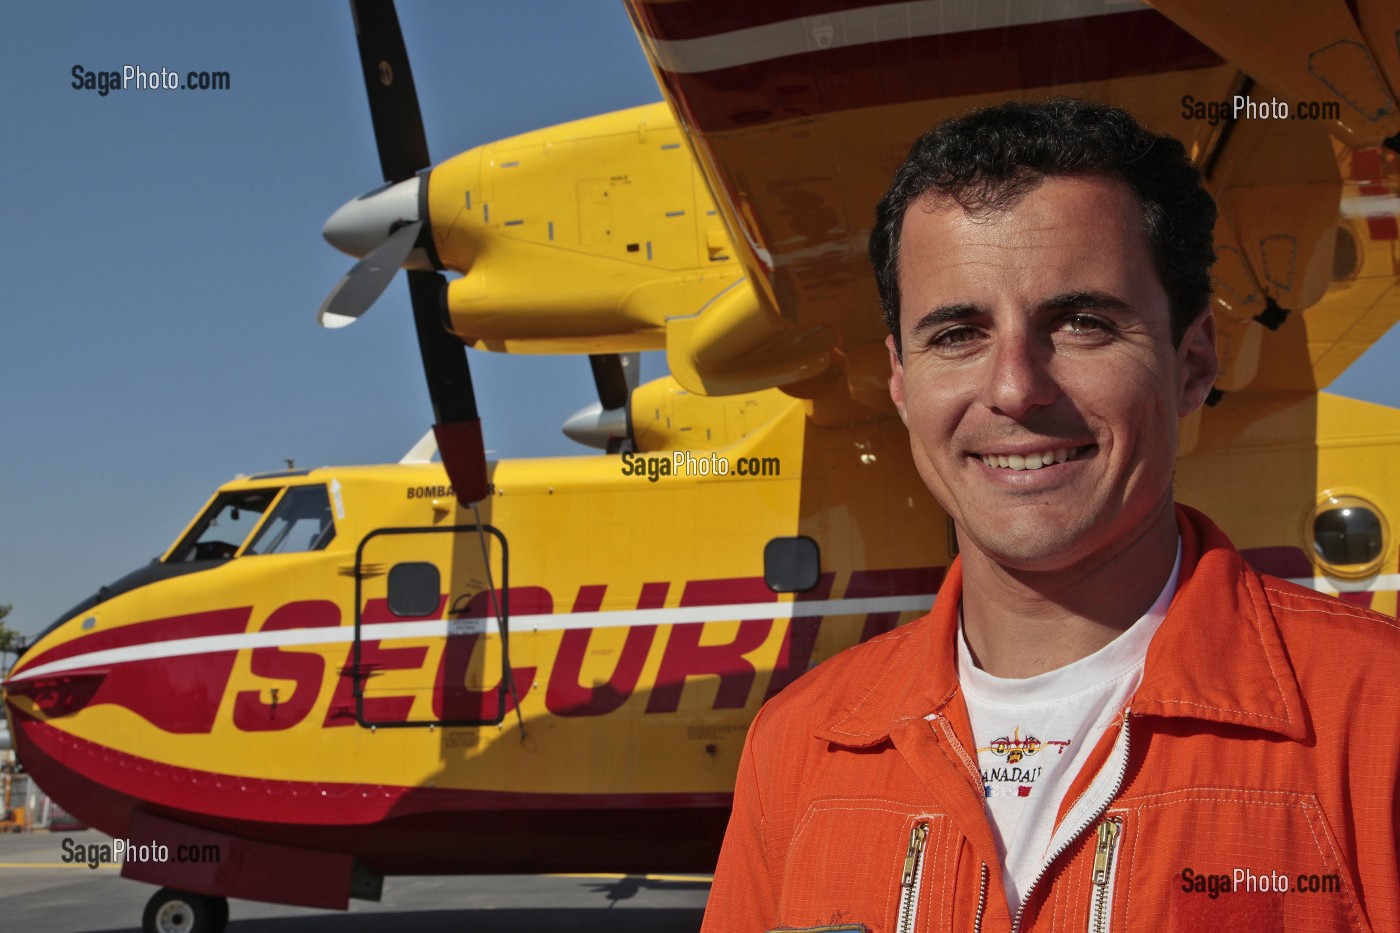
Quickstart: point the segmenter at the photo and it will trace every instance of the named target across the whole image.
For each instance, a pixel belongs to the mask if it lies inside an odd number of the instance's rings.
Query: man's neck
[[[1005,567],[973,547],[963,552],[962,620],[968,645],[978,666],[994,676],[1021,679],[1057,669],[1096,652],[1120,635],[1150,609],[1169,577],[1174,566],[1178,536],[1173,505],[1169,500],[1164,510],[1136,538],[1106,552],[1090,556],[1072,566],[1056,571],[1026,571]]]

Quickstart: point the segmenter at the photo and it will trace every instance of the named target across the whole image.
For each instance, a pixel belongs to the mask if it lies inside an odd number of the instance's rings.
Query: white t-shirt
[[[1179,541],[1176,562],[1166,583],[1150,610],[1128,629],[1097,652],[1054,671],[1023,679],[997,677],[975,667],[960,624],[957,652],[958,674],[967,705],[985,791],[987,812],[998,847],[1009,904],[1013,915],[1050,854],[1055,818],[1066,792],[1108,726],[1118,717],[1141,681],[1148,646],[1166,613],[1177,584],[1181,558]]]

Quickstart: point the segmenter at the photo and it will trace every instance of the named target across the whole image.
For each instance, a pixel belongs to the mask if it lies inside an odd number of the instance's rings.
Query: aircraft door
[[[488,725],[503,721],[510,691],[508,649],[508,551],[504,535],[492,525],[462,525],[438,527],[386,528],[373,531],[360,542],[356,558],[356,616],[351,670],[344,673],[353,680],[356,718],[360,726],[373,728]]]

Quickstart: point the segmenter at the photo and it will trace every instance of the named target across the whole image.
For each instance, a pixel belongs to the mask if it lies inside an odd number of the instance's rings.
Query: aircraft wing
[[[878,409],[887,406],[884,328],[865,250],[875,205],[913,140],[941,119],[1008,98],[1086,97],[1126,107],[1154,130],[1178,136],[1202,168],[1222,210],[1216,306],[1223,336],[1221,391],[1315,390],[1326,385],[1400,317],[1396,246],[1400,65],[1400,8],[1389,2],[1160,1],[1153,9],[1133,0],[1041,0],[873,2],[862,0],[781,0],[767,4],[729,0],[626,0],[645,52],[704,172],[744,267],[775,323],[794,341],[826,342],[830,361],[822,375],[783,387],[837,418],[851,417],[850,399]],[[1229,113],[1237,94],[1257,106],[1253,112]]]

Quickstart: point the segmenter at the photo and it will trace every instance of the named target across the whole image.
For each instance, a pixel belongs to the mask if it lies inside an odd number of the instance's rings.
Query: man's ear
[[[1207,306],[1187,329],[1177,350],[1180,378],[1178,416],[1185,417],[1200,408],[1214,385],[1220,368],[1216,348],[1216,328],[1212,310]]]
[[[889,352],[891,371],[891,376],[889,384],[890,394],[902,421],[907,425],[907,419],[903,380],[903,368],[893,335],[889,335],[886,339],[886,345]]]

